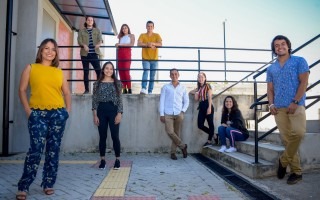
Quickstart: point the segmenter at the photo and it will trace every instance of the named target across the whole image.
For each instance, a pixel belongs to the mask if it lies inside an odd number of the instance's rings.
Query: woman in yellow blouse
[[[19,90],[19,96],[28,119],[28,128],[30,136],[30,147],[25,159],[24,167],[22,176],[18,184],[18,191],[15,199],[25,199],[30,185],[34,181],[44,148],[45,146],[45,160],[43,170],[43,174],[41,186],[46,195],[52,195],[54,191],[53,187],[55,183],[57,175],[59,160],[59,154],[61,141],[64,131],[67,119],[71,110],[71,97],[68,85],[62,71],[59,67],[59,62],[58,47],[55,40],[50,38],[44,40],[39,47],[35,63],[27,65],[21,75]],[[29,85],[31,92],[29,102],[27,96],[27,89]]]

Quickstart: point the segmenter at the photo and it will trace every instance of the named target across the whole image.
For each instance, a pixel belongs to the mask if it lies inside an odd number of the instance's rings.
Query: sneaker
[[[230,147],[229,149],[225,150],[225,152],[229,153],[236,152],[238,150],[234,147]]]
[[[114,169],[117,170],[120,168],[120,163],[119,159],[116,159],[114,165]]]
[[[89,94],[89,90],[85,90],[83,94]]]
[[[147,90],[143,88],[142,88],[140,92],[140,94],[148,94]]]
[[[220,149],[217,151],[221,152],[225,152],[223,151],[227,150],[226,146],[224,145],[222,145]]]
[[[278,179],[283,179],[286,173],[286,167],[283,167],[280,161],[280,158],[279,160],[279,164],[277,172],[277,175]]]
[[[298,175],[294,173],[292,173],[289,177],[287,181],[287,184],[293,185],[291,184],[296,184],[297,182],[302,180],[302,175]]]
[[[207,147],[212,145],[212,143],[206,142],[203,146],[203,147]]]
[[[101,159],[99,167],[101,169],[105,169],[106,163],[107,162],[103,159]]]

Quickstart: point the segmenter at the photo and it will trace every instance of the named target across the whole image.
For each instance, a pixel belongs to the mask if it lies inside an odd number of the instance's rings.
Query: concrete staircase
[[[284,147],[281,142],[279,133],[275,132],[266,137],[264,140],[259,142],[258,151],[259,158],[257,164],[255,163],[254,154],[254,145],[253,132],[250,132],[250,136],[247,141],[240,142],[236,142],[237,152],[231,153],[222,153],[218,151],[220,147],[216,146],[206,147],[202,149],[202,154],[214,160],[222,165],[251,178],[261,178],[271,176],[275,176],[276,174],[278,163],[278,159],[281,154],[284,150]],[[315,169],[320,168],[320,155],[317,153],[319,149],[320,133],[306,133],[303,141],[300,147],[299,153],[301,158],[301,164],[304,171],[311,169]],[[265,133],[260,132],[259,136]]]

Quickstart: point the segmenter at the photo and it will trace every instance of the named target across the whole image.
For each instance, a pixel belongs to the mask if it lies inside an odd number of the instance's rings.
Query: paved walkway
[[[146,200],[210,200],[239,200],[248,198],[232,186],[227,183],[191,156],[185,159],[178,155],[178,160],[174,161],[170,159],[168,154],[152,154],[146,153],[130,154],[126,153],[121,155],[121,170],[112,170],[114,156],[111,154],[107,154],[107,164],[110,168],[103,170],[97,169],[98,153],[76,153],[74,154],[62,154],[60,157],[60,163],[57,181],[55,185],[55,194],[51,196],[44,195],[40,186],[41,180],[42,163],[39,169],[38,174],[36,179],[30,188],[28,199],[39,200],[47,199],[62,200],[78,199],[79,200],[99,200],[108,199],[121,200],[125,199]],[[279,181],[274,177],[261,180],[251,180],[251,181],[282,199],[317,199],[320,195],[319,189],[320,185],[320,174],[318,170],[314,172],[304,175],[304,180],[296,185],[290,187],[283,181]],[[0,158],[0,199],[9,200],[15,199],[15,194],[17,190],[17,183],[22,173],[24,154],[21,154],[13,156]],[[107,196],[117,196],[117,198],[104,198]],[[300,196],[303,194],[308,196]]]

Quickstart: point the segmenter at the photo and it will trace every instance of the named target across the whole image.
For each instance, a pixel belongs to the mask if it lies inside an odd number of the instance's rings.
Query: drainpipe
[[[8,156],[9,154],[9,99],[10,79],[11,57],[11,42],[12,24],[13,2],[13,0],[8,0],[7,3],[7,7],[6,28],[5,52],[4,69],[4,82],[3,103],[3,124],[2,129],[3,129],[2,150],[2,156]]]

